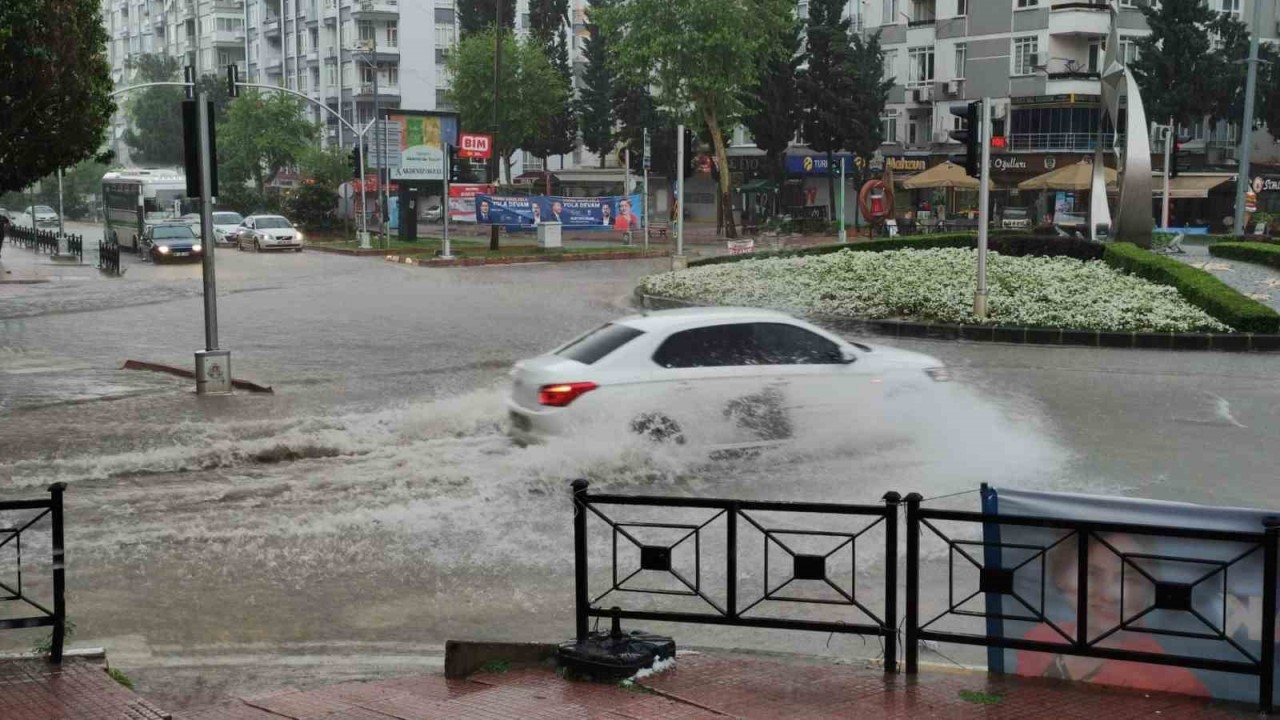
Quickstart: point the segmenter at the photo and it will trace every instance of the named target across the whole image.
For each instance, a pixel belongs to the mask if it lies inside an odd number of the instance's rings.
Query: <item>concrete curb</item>
[[[121,369],[140,370],[145,370],[169,374],[194,380],[195,376],[194,371],[155,363],[133,360],[127,360]],[[247,380],[232,378],[231,383],[233,388],[241,389],[256,393],[275,394],[271,386],[262,386]]]
[[[1120,332],[1055,328],[1035,328],[934,323],[899,320],[879,320],[809,315],[809,319],[827,327],[846,332],[913,339],[960,340],[994,343],[1155,350],[1245,352],[1280,352],[1280,334],[1226,333]],[[656,310],[689,307],[707,307],[711,304],[648,295],[636,290],[636,298],[641,308]]]
[[[468,267],[490,265],[508,265],[519,264],[600,261],[615,260],[649,259],[668,256],[668,250],[650,250],[637,252],[555,253],[501,257],[456,257],[448,260],[437,258],[425,259],[400,255],[386,255],[385,260],[392,263],[434,268],[443,267]]]
[[[513,665],[531,665],[543,663],[555,657],[558,645],[550,643],[519,643],[447,640],[445,648],[445,677],[449,679],[462,679],[481,669],[489,662],[504,662]]]
[[[353,248],[341,248],[329,247],[318,245],[304,245],[305,251],[312,251],[349,256],[382,256],[386,254],[385,250],[374,248],[365,249]]]

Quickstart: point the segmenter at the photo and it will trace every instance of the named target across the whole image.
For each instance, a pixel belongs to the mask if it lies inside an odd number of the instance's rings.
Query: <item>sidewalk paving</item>
[[[0,663],[0,720],[282,720],[709,720],[728,717],[749,720],[786,720],[946,718],[1048,718],[1068,720],[1127,720],[1140,718],[1226,720],[1257,716],[1250,706],[1166,694],[1138,692],[1059,681],[990,675],[972,670],[928,670],[915,677],[888,675],[868,663],[834,664],[817,659],[764,657],[753,655],[687,653],[680,655],[675,668],[639,681],[634,688],[567,680],[548,667],[523,667],[504,672],[480,672],[464,680],[449,680],[439,675],[420,675],[386,680],[344,683],[309,691],[291,689],[167,713],[115,683],[97,664],[72,658],[57,670],[36,659]]]

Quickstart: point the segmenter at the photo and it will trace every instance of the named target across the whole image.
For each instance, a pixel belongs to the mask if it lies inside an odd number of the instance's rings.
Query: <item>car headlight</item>
[[[295,234],[296,236],[296,240],[301,241],[302,241],[304,237],[302,232],[298,230]]]
[[[170,252],[170,248],[166,245],[162,245],[157,248],[159,253],[163,254],[167,254]]]
[[[193,253],[194,252],[201,252],[203,247],[199,244],[195,244],[192,248]]]

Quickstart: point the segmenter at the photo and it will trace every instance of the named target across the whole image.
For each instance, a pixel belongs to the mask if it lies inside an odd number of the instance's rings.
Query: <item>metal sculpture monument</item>
[[[1112,148],[1117,157],[1119,197],[1114,217],[1108,208],[1101,131],[1095,151],[1091,182],[1090,217],[1090,238],[1096,241],[1106,239],[1102,234],[1108,234],[1111,239],[1132,242],[1144,247],[1150,246],[1154,225],[1151,208],[1152,182],[1148,123],[1137,83],[1119,58],[1118,11],[1114,2],[1110,3],[1111,27],[1106,49],[1101,80],[1103,108],[1115,129],[1115,140]],[[1120,99],[1123,94],[1126,100],[1126,113],[1122,140],[1121,132]]]

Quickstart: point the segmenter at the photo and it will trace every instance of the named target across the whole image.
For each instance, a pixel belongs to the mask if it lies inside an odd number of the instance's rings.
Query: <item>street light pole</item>
[[[210,119],[208,109],[209,103],[207,93],[199,88],[196,94],[196,105],[200,183],[200,215],[203,281],[203,299],[205,326],[205,351],[195,353],[196,367],[197,394],[230,394],[231,388],[230,351],[219,349],[215,267],[214,263],[215,245],[213,241],[212,204],[212,156]]]
[[[1262,27],[1263,7],[1264,3],[1260,0],[1255,0],[1253,24],[1251,30],[1250,53],[1248,63],[1244,115],[1241,127],[1241,143],[1238,170],[1236,200],[1233,229],[1235,235],[1242,236],[1246,233],[1244,216],[1245,212],[1245,193],[1250,184],[1250,159],[1257,79],[1257,69],[1259,61],[1259,38]]]
[[[676,257],[681,259],[677,263],[683,262],[683,232],[684,228],[683,217],[684,211],[683,204],[684,196],[685,128],[683,123],[677,125],[677,183],[677,193],[675,215],[677,248]]]
[[[979,195],[979,225],[977,263],[977,279],[974,303],[974,316],[984,320],[988,315],[987,261],[990,206],[989,200],[991,126],[992,106],[990,98],[983,98],[981,107],[979,137],[982,146]]]
[[[495,21],[494,25],[495,41],[493,95],[492,121],[493,143],[493,172],[490,180],[496,187],[501,179],[501,164],[505,161],[497,151],[501,145],[499,139],[499,116],[501,65],[501,50],[503,30],[502,19],[503,0],[495,0]],[[490,250],[497,250],[499,243],[499,227],[495,224],[490,224]]]
[[[845,223],[845,187],[846,183],[845,170],[843,158],[837,157],[840,163],[840,170],[839,204],[838,208],[839,212],[839,225],[838,240],[842,244],[847,242],[847,237]]]

